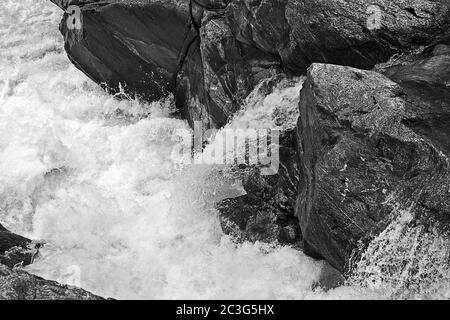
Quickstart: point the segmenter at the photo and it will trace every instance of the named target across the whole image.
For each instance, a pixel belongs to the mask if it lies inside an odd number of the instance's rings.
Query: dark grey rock
[[[263,0],[255,1],[235,0],[228,7],[228,15],[235,34],[240,41],[251,44],[265,52],[279,56],[285,69],[295,73],[303,73],[311,63],[318,62],[345,65],[366,69],[372,68],[377,62],[388,60],[393,54],[410,49],[415,46],[430,43],[440,34],[448,30],[450,21],[449,14],[450,4],[445,0],[436,1],[408,0],[380,0],[368,2],[364,0],[339,1],[331,0],[310,1],[306,0]],[[368,24],[374,15],[369,6],[376,6],[379,10],[379,28],[373,28]]]
[[[415,97],[409,96],[401,86],[381,74],[371,71],[364,71],[348,67],[322,64],[313,64],[308,71],[308,77],[301,92],[300,105],[300,117],[298,125],[298,146],[300,166],[300,185],[296,209],[304,239],[310,251],[324,258],[340,271],[346,271],[351,256],[361,243],[382,231],[401,210],[408,210],[415,216],[414,223],[439,224],[443,233],[448,231],[450,211],[449,200],[450,183],[448,173],[449,164],[448,153],[438,138],[448,133],[437,126],[433,128],[434,135],[428,135],[410,124],[426,117],[434,117],[447,124],[450,110],[449,101],[444,99],[440,113],[436,113],[433,105],[419,104]]]
[[[65,7],[69,4],[78,4],[81,10],[82,30],[68,28],[67,24],[68,14],[66,13],[60,25],[60,29],[66,40],[65,47],[69,57],[74,64],[96,82],[107,86],[111,93],[119,93],[122,86],[127,94],[137,95],[148,100],[158,100],[174,90],[176,77],[186,56],[186,51],[197,36],[196,32],[191,22],[191,9],[189,0],[170,1],[73,1],[63,1],[58,4]]]
[[[367,27],[372,15],[366,0],[331,1],[287,0],[170,0],[166,1],[156,0],[139,1],[123,0],[51,0],[62,8],[74,3],[82,9],[83,30],[69,30],[66,25],[68,14],[64,16],[61,27],[69,57],[78,68],[113,93],[119,93],[121,85],[126,93],[154,101],[170,94],[174,94],[180,114],[191,122],[202,121],[205,128],[223,126],[241,105],[243,100],[261,79],[278,72],[292,73],[296,75],[303,73],[312,62],[326,62],[368,69],[372,68],[376,63],[388,60],[393,54],[407,51],[419,45],[427,45],[449,29],[449,3],[445,0],[378,0],[373,2],[381,11],[379,28],[374,29]]]
[[[0,224],[0,300],[98,300],[103,298],[94,295],[84,290],[77,288],[59,284],[57,282],[46,280],[37,276],[29,274],[21,269],[24,266],[31,264],[38,253],[42,245],[40,242],[34,242],[24,237],[10,232]]]
[[[251,169],[243,179],[244,190],[248,193],[241,197],[223,200],[215,206],[218,210],[222,228],[225,233],[231,235],[238,241],[244,241],[274,243],[302,248],[302,238],[298,220],[295,216],[294,212],[298,183],[297,154],[294,147],[295,134],[293,130],[284,132],[280,140],[280,169],[276,175],[263,176],[258,168]]]
[[[428,48],[417,57],[417,56],[411,61],[407,61],[387,68],[382,70],[383,74],[399,84],[408,95],[416,107],[418,115],[408,120],[407,125],[415,131],[420,133],[437,143],[440,147],[448,152],[450,151],[450,129],[449,125],[450,91],[450,37],[448,44],[440,43]]]
[[[50,281],[27,273],[27,272],[20,270],[13,270],[1,264],[0,265],[0,300],[104,300],[104,299],[79,288],[59,284],[54,281]]]
[[[41,244],[37,243],[34,243],[30,240],[26,238],[16,234],[10,232],[0,224],[0,264],[3,264],[11,268],[17,265],[22,265],[24,266],[32,263],[34,256],[36,255]]]
[[[309,68],[307,81],[301,95],[298,141],[283,144],[284,150],[290,150],[283,159],[283,169],[273,177],[262,177],[256,169],[245,180],[246,195],[236,199],[228,199],[218,205],[224,230],[242,240],[275,241],[297,245],[301,238],[293,212],[297,215],[303,236],[303,250],[311,256],[325,259],[340,271],[345,271],[352,253],[385,228],[399,210],[411,210],[416,218],[413,223],[440,225],[442,232],[448,232],[450,205],[448,173],[449,135],[449,56],[450,2],[446,0],[377,0],[370,3],[364,0],[150,0],[142,1],[120,0],[52,0],[65,10],[70,3],[81,6],[83,30],[68,30],[66,13],[60,27],[69,57],[77,67],[113,93],[123,92],[153,101],[173,93],[180,115],[191,123],[201,121],[204,129],[224,126],[241,106],[245,98],[261,80],[277,74],[300,75]],[[408,59],[376,67],[379,72],[359,70],[371,69],[378,63],[387,61],[394,55],[409,54]],[[371,28],[374,11],[368,7],[379,9],[379,26]]]

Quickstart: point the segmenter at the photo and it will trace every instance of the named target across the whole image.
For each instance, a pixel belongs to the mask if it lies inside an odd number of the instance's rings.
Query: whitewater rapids
[[[242,187],[235,180],[224,178],[221,168],[212,166],[181,166],[179,159],[173,158],[173,150],[180,142],[175,133],[178,129],[190,130],[186,122],[171,116],[174,104],[169,100],[148,104],[137,101],[118,101],[104,92],[70,63],[63,50],[63,40],[58,30],[62,11],[47,0],[1,0],[0,8],[0,222],[12,231],[34,239],[42,239],[46,244],[38,260],[25,270],[45,278],[79,286],[101,296],[125,299],[269,299],[372,298],[383,296],[356,286],[346,286],[325,293],[318,289],[310,289],[321,273],[322,264],[291,248],[247,243],[236,245],[221,231],[214,203],[221,199],[242,194]],[[263,121],[273,107],[287,102],[295,108],[301,83],[293,87],[278,91],[266,98],[261,97],[238,116],[234,125],[243,127]]]

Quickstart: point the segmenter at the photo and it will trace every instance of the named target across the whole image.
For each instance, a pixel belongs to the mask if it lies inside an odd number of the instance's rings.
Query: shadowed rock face
[[[298,137],[283,145],[288,152],[281,162],[285,165],[277,176],[266,178],[254,171],[245,180],[246,196],[226,200],[218,205],[224,230],[246,240],[275,241],[294,244],[302,239],[298,229],[285,239],[282,231],[295,222],[294,211],[300,223],[305,253],[325,259],[341,271],[345,271],[352,252],[382,230],[401,211],[411,211],[415,217],[412,223],[439,225],[443,233],[449,232],[450,218],[448,164],[450,127],[449,56],[450,3],[446,0],[376,0],[369,4],[364,0],[148,0],[134,1],[52,0],[65,10],[70,3],[81,7],[82,29],[69,29],[72,16],[66,13],[60,25],[69,57],[77,67],[113,93],[123,90],[152,101],[173,93],[181,115],[191,123],[201,120],[204,128],[222,127],[240,107],[245,98],[260,81],[276,74],[299,75],[308,70],[308,79],[301,93]],[[369,72],[377,63],[387,61],[394,54],[409,53],[424,45],[426,50]],[[282,194],[285,200],[273,199]]]
[[[418,56],[411,60],[402,62],[398,64],[382,70],[384,74],[399,84],[413,101],[419,115],[407,120],[406,125],[418,132],[431,139],[446,152],[450,152],[450,121],[449,117],[450,93],[450,37],[446,40],[442,41],[438,44],[430,47]]]
[[[286,1],[286,19],[290,28],[290,41],[287,47],[278,50],[283,60],[283,65],[294,72],[301,72],[314,62],[319,62],[345,65],[365,69],[370,69],[378,62],[389,59],[392,54],[406,50],[419,44],[425,44],[435,39],[436,35],[447,30],[449,21],[449,4],[445,1],[398,0],[394,1],[386,0],[368,2],[364,0],[348,1],[329,1],[325,0],[313,1],[303,0]]]
[[[0,264],[0,300],[105,300],[102,298],[92,294],[84,290],[77,288],[59,284],[54,281],[50,281],[27,273],[27,272],[19,270],[12,270],[9,268]]]
[[[219,212],[219,217],[223,231],[232,236],[238,241],[244,241],[274,243],[302,248],[302,238],[298,220],[294,215],[298,181],[297,154],[295,148],[295,130],[284,131],[280,139],[280,169],[277,174],[270,176],[262,176],[257,168],[252,169],[243,180],[244,189],[248,193],[241,197],[223,200],[215,206]]]
[[[296,212],[299,219],[304,239],[308,247],[343,272],[353,252],[358,246],[358,242],[381,232],[391,220],[403,210],[410,211],[415,218],[413,223],[439,224],[444,233],[449,231],[450,213],[449,191],[450,187],[448,149],[442,144],[441,137],[448,136],[448,131],[450,109],[449,100],[442,100],[447,95],[441,96],[439,113],[435,112],[435,104],[424,104],[416,99],[422,90],[408,91],[379,73],[335,65],[313,64],[308,71],[308,77],[301,92],[298,129],[300,170],[300,184]],[[411,78],[417,67],[424,61],[413,63],[408,72],[406,67],[391,68],[392,76]],[[435,126],[430,130],[419,130],[417,124],[430,118],[435,119],[442,126]],[[426,76],[422,75],[420,79],[425,81]]]
[[[51,0],[65,10],[71,4],[80,5],[82,25],[81,30],[67,28],[68,13],[64,17],[60,27],[66,41],[66,50],[73,63],[95,81],[109,88],[112,93],[117,93],[121,84],[127,93],[136,94],[148,100],[157,100],[170,93],[174,94],[179,109],[183,117],[191,121],[202,121],[205,128],[223,126],[240,106],[243,100],[260,80],[274,73],[285,72],[297,75],[303,73],[312,62],[333,63],[367,69],[397,53],[410,49],[415,46],[429,43],[449,27],[449,3],[445,0],[395,0],[376,0],[371,8],[365,0],[338,1],[334,0],[258,0],[254,1],[234,0],[145,0],[140,1],[124,0],[95,1],[91,0]]]

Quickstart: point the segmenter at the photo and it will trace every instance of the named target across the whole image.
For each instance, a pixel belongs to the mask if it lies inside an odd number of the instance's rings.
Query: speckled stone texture
[[[0,300],[99,300],[104,298],[99,297],[79,288],[62,285],[54,281],[50,281],[30,274],[22,270],[22,267],[32,263],[34,258],[42,244],[13,233],[9,231],[0,224]]]
[[[443,137],[449,137],[450,117],[450,102],[447,98],[449,89],[442,88],[441,96],[435,95],[429,104],[423,103],[429,99],[421,94],[431,84],[425,79],[440,78],[436,75],[428,77],[422,69],[424,61],[417,61],[407,66],[392,68],[388,73],[399,81],[405,88],[377,72],[360,70],[349,67],[314,63],[309,69],[307,79],[301,92],[300,105],[300,117],[298,125],[298,147],[300,166],[300,184],[296,212],[299,219],[304,240],[310,249],[324,258],[341,271],[346,271],[352,253],[361,243],[382,231],[390,221],[402,211],[410,211],[415,218],[412,223],[420,223],[432,226],[438,225],[443,234],[449,233],[450,225],[450,205],[449,150]],[[406,81],[420,78],[423,86],[414,90]],[[448,68],[448,61],[441,56],[433,56],[441,62],[440,70]]]
[[[113,93],[119,92],[121,87],[129,94],[153,101],[169,94],[174,94],[179,111],[191,124],[195,121],[202,121],[205,128],[222,127],[241,105],[243,100],[261,79],[279,72],[297,75],[304,73],[311,63],[317,62],[347,65],[368,70],[377,63],[386,61],[394,54],[407,51],[419,45],[429,44],[449,29],[449,13],[450,3],[446,0],[377,0],[368,4],[366,0],[257,0],[253,1],[241,0],[111,0],[105,1],[83,0],[52,0],[63,9],[76,4],[81,8],[82,30],[68,29],[66,23],[69,15],[65,14],[60,27],[66,41],[66,50],[73,63],[82,71]],[[376,18],[375,29],[369,22]],[[373,6],[377,8],[379,14],[374,15]]]

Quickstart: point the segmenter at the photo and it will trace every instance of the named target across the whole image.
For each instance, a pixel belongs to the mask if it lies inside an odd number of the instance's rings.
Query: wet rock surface
[[[280,142],[280,169],[277,174],[268,176],[261,175],[260,169],[253,168],[243,179],[243,185],[247,194],[237,198],[227,199],[217,204],[221,225],[224,232],[232,236],[238,241],[244,241],[274,243],[302,248],[302,238],[299,224],[294,212],[298,180],[297,182],[298,172],[296,159],[297,154],[294,148],[290,147],[294,145],[295,134],[293,130],[283,133]]]
[[[382,68],[381,72],[391,79],[399,84],[413,101],[419,115],[411,119],[409,119],[407,125],[416,131],[431,139],[447,152],[450,150],[450,142],[448,138],[450,134],[448,125],[449,121],[450,87],[450,37],[428,48],[416,56],[406,61],[401,61],[397,64],[386,68]]]
[[[136,94],[151,102],[169,94],[175,95],[178,108],[183,117],[191,121],[202,121],[205,128],[223,126],[240,106],[242,101],[260,80],[271,74],[282,72],[298,75],[303,73],[312,62],[333,63],[367,69],[372,68],[376,63],[388,60],[393,54],[407,51],[416,46],[430,43],[439,35],[446,32],[449,26],[449,4],[447,0],[429,1],[379,0],[370,5],[364,0],[346,1],[259,0],[255,1],[233,0],[173,0],[167,1],[149,0],[145,1],[117,0],[102,1],[86,0],[52,0],[64,10],[70,5],[79,5],[81,28],[69,27],[75,15],[66,13],[60,27],[66,41],[66,50],[73,63],[95,81],[102,84],[115,94],[122,89],[129,94]]]
[[[103,298],[94,295],[84,290],[78,288],[60,284],[54,281],[49,281],[21,270],[21,267],[31,264],[38,253],[38,251],[42,244],[13,233],[9,231],[0,224],[0,300],[99,300]]]
[[[450,217],[448,159],[449,154],[450,48],[450,3],[446,0],[425,1],[377,0],[370,4],[363,0],[350,1],[256,0],[202,0],[134,1],[52,0],[64,9],[73,4],[80,6],[82,27],[78,29],[69,26],[74,15],[66,12],[60,26],[69,58],[83,72],[112,92],[136,95],[152,102],[173,93],[181,116],[190,122],[201,121],[204,129],[225,126],[258,83],[277,74],[300,75],[307,71],[307,81],[300,94],[300,115],[296,136],[287,131],[282,146],[280,171],[274,176],[263,176],[254,168],[244,180],[246,195],[217,204],[223,230],[238,240],[274,242],[301,247],[308,255],[325,260],[341,272],[347,272],[352,257],[378,234],[401,212],[410,212],[414,218],[411,223],[438,227],[442,234],[449,233]]]
[[[430,134],[410,124],[435,117],[445,125],[450,109],[449,100],[440,100],[440,110],[436,112],[436,105],[419,103],[415,94],[408,94],[408,90],[379,73],[335,65],[313,64],[308,71],[308,77],[301,92],[300,103],[300,117],[298,125],[298,143],[300,167],[300,184],[296,210],[300,223],[304,240],[311,249],[341,271],[345,271],[353,251],[357,248],[359,243],[382,231],[390,220],[401,211],[410,211],[415,218],[415,223],[440,224],[444,233],[449,227],[449,197],[448,152],[439,138],[446,135],[447,126],[434,126]]]
[[[12,233],[5,228],[0,224],[0,263],[7,266],[11,268],[17,265],[22,265],[24,266],[32,263],[34,256],[37,252],[41,244],[36,243],[32,243],[32,241],[26,238],[16,234]]]
[[[102,298],[94,295],[84,290],[74,287],[59,284],[54,281],[50,281],[30,274],[21,270],[13,270],[1,264],[0,265],[0,300],[105,300]]]

